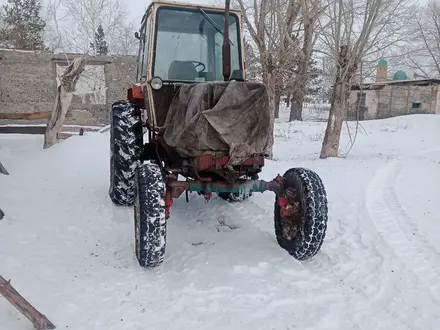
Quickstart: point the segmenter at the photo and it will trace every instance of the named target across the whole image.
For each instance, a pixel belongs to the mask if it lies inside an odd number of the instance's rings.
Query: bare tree
[[[327,0],[326,14],[320,20],[322,44],[326,49],[325,53],[333,59],[337,66],[336,74],[328,122],[322,147],[320,158],[339,157],[339,145],[342,126],[347,110],[349,93],[352,85],[353,79],[358,71],[361,62],[363,58],[396,46],[407,39],[410,31],[404,27],[411,21],[411,11],[415,9],[411,0],[366,0],[362,1],[348,0]]]
[[[46,7],[47,16],[50,18],[48,32],[53,40],[53,49],[57,47],[64,52],[78,52],[96,56],[96,51],[99,47],[90,47],[90,43],[96,43],[95,33],[101,24],[106,37],[109,46],[109,52],[113,53],[112,49],[122,49],[126,32],[128,26],[126,22],[127,15],[127,11],[123,0],[48,0]]]
[[[258,55],[256,51],[256,47],[252,39],[253,38],[247,38],[245,33],[244,42],[244,49],[245,57],[246,65],[245,63],[246,76],[247,80],[256,81],[262,82],[262,73],[261,64],[259,60]]]
[[[44,137],[44,144],[43,148],[45,149],[50,147],[56,143],[67,113],[71,103],[78,79],[85,68],[86,61],[86,57],[76,57],[62,75],[60,85],[58,86],[55,101],[52,109],[51,116],[48,121]]]
[[[276,105],[280,95],[277,91],[285,85],[286,73],[287,68],[290,69],[298,51],[299,47],[296,42],[292,40],[291,36],[295,26],[299,26],[300,12],[301,7],[298,2],[291,0],[254,0],[250,3],[246,3],[245,0],[238,0],[239,7],[243,13],[244,20],[247,28],[258,53],[259,61],[261,65],[262,79],[267,88],[269,96],[271,111],[271,123],[272,127],[274,123]]]
[[[121,23],[119,28],[115,30],[111,36],[109,36],[109,42],[111,43],[110,50],[112,54],[117,55],[136,55],[138,50],[139,45],[139,41],[134,37],[134,33],[139,30],[139,25],[137,21],[133,21],[126,23]]]
[[[416,23],[417,32],[412,39],[413,51],[406,56],[406,63],[418,76],[427,78],[430,77],[440,77],[440,4],[438,0],[429,0],[425,6],[421,7],[419,12],[414,14],[417,18]]]
[[[2,10],[0,10],[0,47],[5,47],[7,40],[7,26],[5,22],[5,16]]]
[[[310,79],[308,72],[309,72],[310,62],[314,45],[317,39],[318,34],[316,32],[319,18],[323,11],[322,0],[302,0],[300,1],[302,28],[303,32],[299,43],[301,46],[298,50],[298,54],[296,62],[296,69],[294,72],[292,84],[292,98],[289,121],[298,120],[302,120],[302,109],[307,86]],[[294,40],[289,41],[294,43]],[[297,35],[296,39],[299,39]]]
[[[47,0],[47,4],[43,7],[44,11],[44,17],[46,25],[44,36],[47,45],[50,52],[54,52],[58,50],[61,50],[65,52],[64,46],[62,42],[62,36],[59,25],[59,21],[62,20],[58,16],[62,0]]]

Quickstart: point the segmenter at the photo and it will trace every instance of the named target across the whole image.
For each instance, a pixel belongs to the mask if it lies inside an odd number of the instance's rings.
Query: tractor
[[[315,172],[305,168],[292,168],[270,181],[258,180],[273,143],[273,126],[271,121],[268,91],[264,84],[246,81],[241,11],[230,9],[229,0],[225,1],[225,7],[207,6],[158,0],[151,3],[143,16],[140,30],[134,34],[139,41],[136,81],[127,91],[127,99],[112,103],[110,125],[110,180],[109,197],[115,205],[134,206],[135,255],[141,267],[156,267],[163,262],[165,255],[167,225],[173,201],[185,193],[188,202],[188,192],[196,192],[209,201],[214,194],[229,202],[239,202],[252,197],[253,193],[271,191],[275,193],[274,214],[275,234],[278,244],[297,260],[306,260],[314,256],[321,248],[326,233],[328,214],[326,191],[320,178]]]

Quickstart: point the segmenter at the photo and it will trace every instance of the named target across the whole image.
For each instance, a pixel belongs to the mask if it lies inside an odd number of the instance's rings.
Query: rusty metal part
[[[218,156],[207,154],[194,158],[194,164],[198,171],[205,171],[211,169],[220,169],[228,165],[230,159],[229,156]],[[247,159],[242,162],[239,166],[251,166],[255,168],[260,168],[264,166],[264,156],[257,155],[259,156],[254,156]]]
[[[280,211],[281,221],[283,232],[283,236],[288,240],[293,240],[301,238],[304,234],[304,218],[303,213],[304,211],[301,203],[301,199],[300,192],[294,187],[286,187],[282,195],[277,196],[277,202],[280,207]]]
[[[167,220],[170,216],[170,210],[173,204],[173,201],[172,190],[167,188],[165,196],[165,217]]]

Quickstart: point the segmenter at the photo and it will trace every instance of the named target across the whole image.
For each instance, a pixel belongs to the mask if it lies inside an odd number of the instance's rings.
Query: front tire
[[[164,259],[166,244],[166,229],[165,206],[165,193],[166,191],[164,179],[159,165],[153,162],[146,162],[137,168],[135,174],[135,191],[134,212],[136,257],[141,267],[155,267],[162,263]]]
[[[135,103],[128,101],[119,101],[112,104],[111,116],[110,139],[110,181],[109,194],[110,198],[114,204],[126,206],[132,205],[134,200],[134,177],[135,169],[138,164],[138,157],[143,145],[143,136],[141,115],[141,111]]]
[[[283,217],[281,213],[281,209],[276,196],[275,205],[274,220],[276,237],[280,246],[286,250],[296,259],[302,261],[309,259],[315,255],[320,249],[323,243],[326,233],[328,217],[328,212],[326,192],[320,177],[314,172],[308,169],[302,168],[294,168],[287,171],[284,175],[284,185],[285,195],[293,209],[292,215]]]

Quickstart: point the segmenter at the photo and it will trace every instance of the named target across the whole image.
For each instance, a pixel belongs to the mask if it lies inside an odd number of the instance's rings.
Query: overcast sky
[[[138,19],[140,20],[145,10],[151,2],[147,0],[123,0],[127,5],[128,10],[129,8],[130,14],[130,18],[134,19]],[[210,5],[214,2],[211,0],[181,0],[178,2],[183,2],[194,3],[201,4]]]
[[[144,12],[144,11],[151,1],[147,0],[123,0],[126,4],[128,11],[129,11],[130,19],[135,20],[140,20]],[[183,0],[183,1],[192,3],[207,4],[211,4],[217,1],[213,0]],[[419,3],[422,4],[426,3],[429,0],[418,0]],[[6,0],[0,0],[0,4],[2,4],[6,3]],[[40,0],[43,5],[47,0]],[[218,1],[222,1],[223,0],[218,0]]]
[[[150,3],[150,1],[148,0],[123,0],[124,4],[125,3],[130,15],[130,19],[135,20],[139,20],[139,23],[142,17],[143,13]],[[213,0],[179,0],[182,1],[192,3],[206,4],[210,4],[213,3]],[[0,0],[0,4],[5,4],[7,0]],[[48,0],[40,0],[43,5]]]

